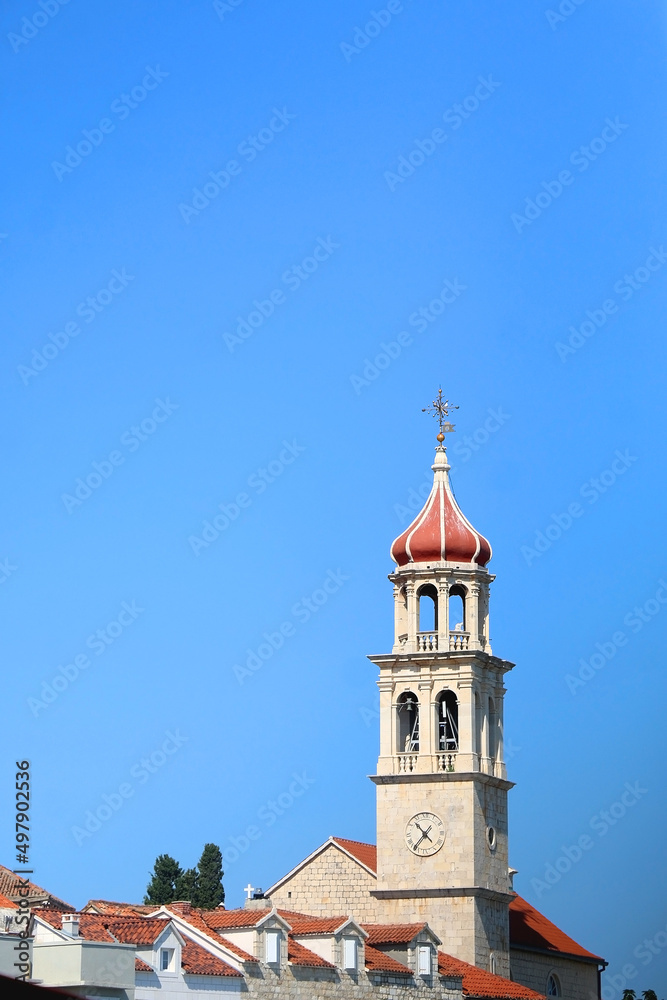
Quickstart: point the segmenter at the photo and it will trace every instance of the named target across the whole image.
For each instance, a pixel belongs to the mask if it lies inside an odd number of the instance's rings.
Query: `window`
[[[173,971],[173,963],[174,949],[164,948],[160,950],[160,971]]]
[[[403,693],[398,700],[398,744],[397,749],[399,753],[417,753],[419,749],[419,706],[416,696],[410,691]]]
[[[348,971],[357,971],[358,962],[357,953],[357,947],[358,943],[356,938],[344,938],[343,942],[344,946],[344,968]]]
[[[465,588],[459,585],[455,585],[450,589],[448,602],[449,606],[449,631],[466,631],[465,606],[465,602],[466,592]]]
[[[497,974],[497,965],[495,953],[491,952],[489,958],[489,970],[493,975]]]
[[[459,741],[458,728],[458,701],[453,691],[447,690],[438,695],[438,750],[454,752],[458,750]]]
[[[418,951],[418,974],[421,976],[431,976],[431,948],[428,946],[419,946]]]
[[[497,841],[496,832],[495,828],[492,826],[487,827],[487,839],[490,850],[495,850]]]
[[[554,973],[550,973],[547,980],[546,997],[561,997],[561,989],[558,977]]]
[[[266,940],[265,947],[267,964],[279,964],[280,960],[280,932],[272,930],[266,932]]]

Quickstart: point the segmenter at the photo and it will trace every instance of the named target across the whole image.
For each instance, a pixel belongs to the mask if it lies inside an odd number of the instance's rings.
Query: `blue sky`
[[[560,5],[475,3],[416,2],[371,7],[359,0],[317,5],[244,0],[235,6],[150,0],[108,9],[22,2],[2,12],[6,156],[0,251],[5,276],[0,371],[4,481],[0,542],[5,721],[4,788],[11,803],[14,759],[32,760],[35,880],[79,906],[89,897],[140,899],[155,855],[166,851],[190,866],[210,839],[225,850],[228,904],[239,904],[246,882],[266,887],[331,834],[373,841],[377,688],[366,654],[389,651],[392,635],[389,547],[432,463],[434,426],[422,412],[440,385],[460,405],[451,450],[454,488],[466,514],[493,543],[493,651],[518,665],[508,679],[506,731],[511,748],[511,853],[519,890],[584,945],[611,960],[606,1000],[618,997],[623,976],[634,989],[667,988],[667,948],[660,944],[667,921],[663,891],[665,606],[655,597],[667,572],[662,510],[665,418],[663,321],[667,278],[665,199],[665,9],[653,0]],[[593,844],[550,886],[544,875],[585,834]],[[106,797],[118,806],[89,838],[73,834]],[[259,670],[243,672],[267,634],[274,640]],[[12,864],[13,830],[5,810],[3,862]]]

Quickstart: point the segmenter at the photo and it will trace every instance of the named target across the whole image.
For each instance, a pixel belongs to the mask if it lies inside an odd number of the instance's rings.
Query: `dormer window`
[[[280,932],[275,930],[268,930],[265,934],[265,958],[266,964],[272,964],[276,965],[280,963]]]
[[[343,938],[344,966],[345,970],[349,972],[356,972],[358,968],[358,942],[356,938],[350,937]]]
[[[174,949],[168,948],[162,948],[160,951],[160,971],[173,971]]]
[[[432,975],[432,954],[430,946],[418,946],[418,975],[427,977]]]

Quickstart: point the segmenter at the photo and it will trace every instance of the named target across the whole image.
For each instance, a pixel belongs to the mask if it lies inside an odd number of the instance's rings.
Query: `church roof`
[[[476,564],[484,568],[492,556],[491,547],[488,541],[474,528],[461,511],[453,494],[448,474],[450,468],[445,448],[440,445],[437,449],[433,466],[434,480],[432,489],[421,512],[409,526],[392,544],[390,552],[392,559],[401,567],[409,564],[430,563],[443,561]]]
[[[295,935],[302,936],[334,933],[349,920],[348,916],[323,917],[304,914],[297,912],[279,909],[277,913],[287,921]]]
[[[510,946],[517,948],[526,947],[575,956],[600,962],[605,961],[581,946],[561,930],[520,896],[516,895],[510,904],[509,912],[510,926]]]
[[[203,911],[202,916],[208,927],[217,930],[254,926],[267,916],[267,910],[263,909],[252,910],[242,909],[226,910],[219,908],[209,911]]]
[[[288,939],[288,961],[293,965],[308,967],[334,969],[335,966],[310,950],[289,936]]]
[[[461,977],[464,996],[478,998],[492,998],[492,1000],[543,1000],[543,995],[527,987],[440,952],[438,952],[438,967],[440,974]]]
[[[332,837],[331,840],[350,854],[373,872],[377,872],[377,849],[375,845],[368,844],[338,837]]]
[[[425,922],[413,924],[363,924],[363,929],[367,931],[369,936],[367,943],[373,946],[377,944],[406,944],[412,941],[426,926]]]
[[[366,943],[365,948],[365,954],[366,966],[369,971],[388,972],[404,975],[413,975],[412,970],[389,955],[381,951]]]

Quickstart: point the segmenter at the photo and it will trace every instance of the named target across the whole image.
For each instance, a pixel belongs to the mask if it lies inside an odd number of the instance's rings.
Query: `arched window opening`
[[[482,714],[479,694],[476,691],[474,696],[475,714],[474,750],[477,755],[481,755],[482,733]]]
[[[561,997],[561,986],[558,978],[554,973],[550,973],[547,980],[546,996],[549,997],[556,998]]]
[[[450,631],[466,631],[465,601],[466,593],[465,588],[459,585],[455,585],[450,589],[449,596],[449,627]]]
[[[406,589],[403,586],[398,593],[396,605],[396,634],[398,642],[405,642],[408,637],[408,605]]]
[[[495,760],[497,753],[497,717],[495,707],[495,703],[493,698],[489,698],[488,707],[488,755],[491,760]]]
[[[415,695],[411,692],[405,692],[398,698],[398,753],[419,753],[419,704]]]
[[[458,716],[458,701],[453,691],[447,689],[438,696],[438,750],[451,752],[458,751],[459,747]]]
[[[418,631],[421,633],[427,632],[432,633],[436,632],[438,627],[438,595],[435,586],[431,584],[427,584],[419,589],[418,594]]]

